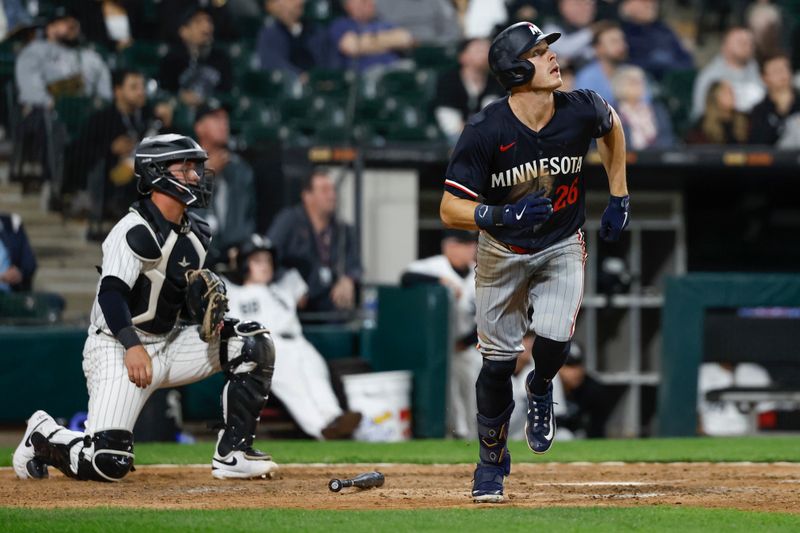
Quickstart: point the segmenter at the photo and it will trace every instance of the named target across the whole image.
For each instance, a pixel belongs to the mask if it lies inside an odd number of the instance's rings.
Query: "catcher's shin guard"
[[[476,466],[473,479],[472,497],[475,502],[503,502],[503,488],[504,478],[510,474],[511,464],[511,457],[507,447],[508,427],[511,414],[514,408],[513,400],[500,415],[491,419],[481,415],[477,415],[480,450],[479,453],[480,461]]]
[[[226,341],[226,352],[233,348],[234,343],[240,345],[239,354],[228,360],[226,353],[223,359],[223,367],[227,381],[222,393],[222,402],[225,431],[220,440],[217,452],[224,457],[233,450],[249,450],[252,446],[260,412],[264,405],[270,391],[275,359],[275,351],[273,342],[266,328],[255,322],[238,322],[230,328],[229,322],[223,330],[223,338],[232,329],[236,337],[228,337]]]

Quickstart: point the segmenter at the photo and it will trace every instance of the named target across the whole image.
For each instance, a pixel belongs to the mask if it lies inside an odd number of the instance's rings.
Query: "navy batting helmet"
[[[534,24],[527,22],[520,22],[510,26],[497,35],[491,45],[489,53],[489,64],[493,73],[500,83],[508,90],[513,87],[522,85],[530,81],[534,74],[534,67],[532,63],[526,60],[520,59],[521,55],[542,41],[552,44],[560,37],[560,33],[545,34]]]
[[[244,279],[248,273],[248,260],[251,255],[260,251],[268,251],[272,256],[274,266],[275,262],[275,250],[271,240],[258,234],[253,234],[248,240],[242,243],[239,247],[238,253],[236,257],[236,265],[239,275]]]
[[[164,134],[144,138],[136,148],[134,156],[135,160],[134,169],[139,182],[139,190],[144,194],[154,189],[169,195],[181,202],[188,207],[208,207],[213,189],[213,172],[204,168],[204,163],[208,158],[206,151],[195,141],[189,137],[176,134]],[[168,167],[174,162],[194,161],[196,165],[195,169],[200,179],[197,184],[182,183],[173,176]]]

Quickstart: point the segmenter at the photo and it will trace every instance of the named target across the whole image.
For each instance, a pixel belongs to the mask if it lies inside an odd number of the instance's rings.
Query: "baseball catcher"
[[[223,319],[227,306],[224,283],[212,272],[202,269],[210,241],[210,230],[203,220],[187,211],[187,207],[207,207],[213,189],[213,173],[203,168],[208,155],[192,138],[171,134],[144,138],[135,150],[135,170],[144,198],[131,206],[129,213],[114,226],[102,245],[103,261],[87,339],[83,354],[83,367],[90,397],[85,433],[68,430],[43,411],[37,411],[30,417],[24,437],[13,455],[13,467],[19,479],[38,479],[48,477],[48,466],[54,466],[68,476],[79,480],[120,481],[134,465],[133,426],[149,395],[158,388],[186,385],[223,370],[226,380],[222,393],[223,421],[212,460],[212,475],[217,479],[264,477],[278,468],[270,456],[252,447],[258,416],[270,391],[275,358],[274,344],[267,330],[258,323]]]

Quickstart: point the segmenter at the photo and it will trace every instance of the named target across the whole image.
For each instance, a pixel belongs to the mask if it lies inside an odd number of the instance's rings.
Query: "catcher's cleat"
[[[556,430],[556,421],[553,408],[553,401],[552,397],[553,389],[552,383],[549,384],[547,393],[541,396],[534,395],[530,391],[527,384],[529,380],[526,380],[526,389],[528,404],[527,420],[525,427],[525,433],[528,446],[535,454],[542,454],[548,451],[552,445]]]
[[[271,456],[249,446],[238,449],[234,449],[223,456],[220,452],[220,443],[224,430],[220,431],[215,453],[212,459],[212,476],[217,479],[246,479],[266,477],[273,477],[278,468],[278,464],[273,461]]]
[[[41,459],[35,457],[35,452],[33,444],[31,442],[31,435],[36,431],[46,437],[51,433],[59,428],[54,419],[43,410],[36,411],[28,420],[26,431],[21,442],[16,449],[13,455],[13,467],[16,474],[19,479],[43,479],[49,477],[47,466]]]
[[[478,463],[474,472],[472,494],[473,501],[479,503],[500,503],[504,501],[504,478],[510,474],[511,460],[510,454],[506,452],[503,462],[499,465]]]

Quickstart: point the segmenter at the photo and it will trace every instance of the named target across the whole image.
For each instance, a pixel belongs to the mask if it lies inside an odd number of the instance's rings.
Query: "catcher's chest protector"
[[[143,331],[160,335],[172,330],[184,305],[186,293],[186,271],[201,268],[205,260],[209,242],[208,228],[202,220],[192,215],[188,216],[188,222],[180,226],[170,223],[153,210],[153,206],[135,205],[131,210],[142,216],[142,224],[131,229],[127,237],[128,245],[143,261],[143,268],[131,292],[130,307],[133,324]]]

